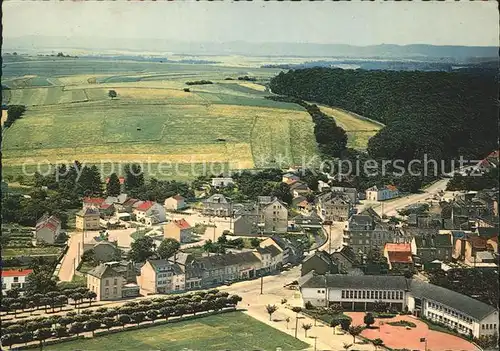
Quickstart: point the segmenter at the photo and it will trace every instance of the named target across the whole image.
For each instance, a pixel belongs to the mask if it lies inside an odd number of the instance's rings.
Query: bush
[[[308,310],[313,310],[314,308],[314,307],[310,301],[307,301],[305,304],[305,308]]]
[[[389,322],[386,324],[393,326],[399,326],[415,328],[416,326],[416,324],[408,321],[402,320],[398,320],[400,321]]]

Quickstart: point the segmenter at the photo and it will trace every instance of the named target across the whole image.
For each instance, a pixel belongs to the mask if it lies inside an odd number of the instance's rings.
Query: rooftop
[[[494,307],[457,292],[415,279],[412,279],[410,283],[411,294],[415,297],[426,298],[446,305],[464,313],[475,319],[480,320],[497,310]]]
[[[183,218],[179,220],[173,220],[172,223],[173,223],[179,228],[182,230],[191,228],[191,225]]]
[[[301,284],[301,288],[323,288],[327,287],[331,288],[370,289],[399,290],[408,290],[408,284],[406,278],[402,276],[376,275],[353,276],[340,274],[329,274],[327,275],[312,275]]]
[[[411,252],[403,252],[397,251],[395,252],[388,252],[388,258],[389,262],[394,263],[412,263],[413,261]]]
[[[386,243],[384,249],[385,250],[386,250],[389,252],[411,252],[411,245],[408,243]]]
[[[1,274],[3,278],[4,277],[19,277],[26,276],[33,272],[33,270],[31,269],[24,269],[20,270],[3,270]]]

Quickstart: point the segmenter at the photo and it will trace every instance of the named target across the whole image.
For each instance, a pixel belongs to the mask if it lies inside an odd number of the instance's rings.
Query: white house
[[[173,196],[166,199],[164,203],[164,206],[166,210],[178,210],[182,209],[186,207],[186,202],[184,197],[183,197],[179,194]]]
[[[3,270],[1,276],[2,290],[2,294],[9,290],[14,289],[18,289],[23,290],[25,287],[26,277],[34,270],[30,269],[25,269],[23,270]]]
[[[391,185],[386,185],[383,187],[379,188],[376,186],[371,187],[366,190],[366,200],[373,201],[382,201],[387,200],[398,197],[399,196],[399,192],[397,188],[395,186]]]
[[[219,188],[228,187],[226,186],[232,185],[235,183],[231,177],[214,177],[213,179],[212,177],[211,183],[212,187]]]
[[[165,222],[166,218],[165,208],[159,204],[155,202],[151,201],[144,201],[132,210],[136,217],[136,220],[146,223],[150,223],[155,224],[153,223]]]

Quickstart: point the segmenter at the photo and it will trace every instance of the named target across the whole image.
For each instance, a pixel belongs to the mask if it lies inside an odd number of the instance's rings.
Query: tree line
[[[270,87],[273,92],[342,108],[384,123],[386,127],[379,131],[369,142],[368,151],[371,156],[377,158],[411,160],[417,158],[421,159],[425,153],[430,158],[441,160],[456,159],[459,155],[472,159],[485,156],[497,147],[498,114],[497,97],[497,73],[477,72],[420,72],[348,70],[325,68],[309,68],[282,72],[271,80]]]
[[[10,127],[17,119],[20,119],[26,110],[26,107],[23,105],[9,105],[7,109],[7,118],[4,122],[3,126],[6,128]]]
[[[79,335],[84,332],[94,332],[100,329],[105,329],[109,330],[114,327],[120,327],[124,329],[126,325],[134,323],[138,326],[142,323],[148,321],[153,323],[160,318],[167,320],[171,317],[181,317],[187,314],[195,315],[200,312],[219,311],[225,308],[234,308],[242,299],[237,295],[230,295],[226,292],[220,292],[216,289],[208,291],[201,291],[194,293],[142,300],[138,302],[130,301],[119,307],[110,308],[102,307],[94,311],[84,310],[80,315],[72,311],[65,315],[61,315],[9,322],[2,322],[2,335],[1,340],[3,346],[11,346],[17,344],[30,342],[36,340],[40,342],[42,348],[44,341],[53,337],[59,338]]]

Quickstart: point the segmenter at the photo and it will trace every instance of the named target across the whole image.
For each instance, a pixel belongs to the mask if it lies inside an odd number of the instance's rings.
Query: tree
[[[10,298],[14,298],[15,299],[19,298],[20,294],[20,290],[15,288],[8,290],[5,292],[6,297]]]
[[[109,90],[108,92],[108,96],[112,99],[116,98],[117,96],[117,94],[115,90]]]
[[[269,319],[271,322],[272,318],[272,314],[277,311],[278,307],[277,306],[268,304],[267,306],[266,304],[266,310],[269,315]]]
[[[32,331],[26,331],[20,334],[19,342],[20,341],[25,343],[26,346],[28,342],[32,341],[34,336]]]
[[[73,293],[71,296],[71,298],[74,302],[74,307],[77,308],[77,304],[78,306],[80,302],[83,298],[83,295],[80,293]]]
[[[380,347],[384,345],[384,343],[382,339],[378,338],[377,338],[372,341],[372,342],[375,347],[376,351],[377,350],[379,346]]]
[[[287,330],[289,325],[290,319],[290,317],[286,317],[285,321],[287,326],[286,325]]]
[[[56,299],[59,295],[59,292],[55,291],[51,291],[46,294],[47,298],[51,299],[50,300],[50,303],[49,303],[52,309],[52,313],[56,312],[55,311],[56,303],[57,302]]]
[[[169,320],[167,319],[172,315],[172,311],[173,312],[171,307],[161,307],[159,311],[160,315],[165,318],[165,321]]]
[[[43,348],[43,342],[47,339],[51,337],[52,337],[52,330],[51,330],[47,328],[42,328],[35,331],[34,336],[35,339],[40,341],[40,350],[44,349]]]
[[[36,306],[33,300],[31,300],[27,303],[26,307],[30,310],[30,315],[31,317],[33,313]]]
[[[131,243],[131,248],[128,254],[129,258],[130,259],[135,262],[143,262],[154,255],[154,243],[153,239],[149,236],[145,236],[138,239]]]
[[[255,237],[250,240],[250,245],[251,243],[252,248],[257,248],[260,244],[260,240],[257,238]]]
[[[367,328],[370,328],[371,325],[375,323],[375,319],[373,315],[371,315],[373,314],[368,312],[368,313],[365,314],[363,322],[364,322]]]
[[[170,257],[179,250],[180,246],[180,243],[176,240],[172,238],[167,238],[162,241],[159,246],[157,250],[157,252],[158,256],[162,259],[167,259]]]
[[[66,337],[68,332],[66,327],[64,326],[59,326],[55,328],[55,336],[58,338]]]
[[[331,304],[328,309],[329,313],[333,315],[337,315],[341,313],[342,313],[343,309],[341,305],[339,304]]]
[[[124,168],[125,178],[125,185],[127,189],[133,192],[141,189],[144,185],[144,174],[139,164],[126,164]]]
[[[375,301],[373,306],[373,310],[376,312],[382,313],[387,312],[388,308],[388,303],[381,301]]]
[[[159,311],[157,310],[148,310],[146,313],[147,318],[153,322],[157,319],[159,315]]]
[[[120,181],[119,178],[116,173],[112,173],[109,178],[108,182],[106,185],[106,194],[109,196],[116,196],[120,195],[121,191]]]
[[[145,313],[141,312],[133,312],[131,316],[132,318],[137,324],[138,325],[142,322],[144,321],[145,317]]]
[[[33,295],[37,293],[45,294],[51,291],[56,290],[56,281],[53,276],[52,267],[45,265],[40,266],[34,261],[33,267],[33,272],[29,274],[26,278],[26,283],[25,291],[27,296]]]
[[[13,345],[18,342],[17,338],[18,339],[17,335],[13,334],[3,334],[1,337],[1,342],[3,346],[8,346],[9,348],[10,349],[12,345]]]
[[[14,311],[14,315],[16,319],[17,317],[17,310],[21,309],[22,305],[18,302],[14,302],[10,304],[10,309]],[[18,299],[14,300],[14,301],[18,301],[16,300]]]
[[[85,330],[90,331],[92,332],[92,336],[94,336],[94,332],[101,327],[101,322],[97,320],[93,319],[91,319],[85,323]]]
[[[56,302],[59,307],[60,307],[60,311],[62,311],[64,305],[67,304],[68,300],[68,298],[64,295],[60,295],[56,297]]]
[[[92,291],[89,291],[85,293],[85,298],[87,298],[89,302],[89,306],[91,306],[92,301],[96,299],[97,298],[97,294],[96,293]]]
[[[122,314],[118,316],[118,320],[122,326],[124,328],[127,323],[128,325],[131,321],[131,317],[129,315],[125,314]]]
[[[329,324],[332,329],[334,334],[335,334],[335,329],[339,324],[340,326],[340,324],[339,320],[335,318],[330,321],[330,324]]]
[[[307,331],[311,329],[312,327],[312,325],[310,324],[302,324],[302,329],[303,327],[305,334],[306,339],[307,337]]]
[[[85,330],[85,325],[81,322],[76,322],[72,323],[69,329],[69,333],[74,334],[78,335],[77,336]]]
[[[363,328],[360,326],[350,326],[348,330],[348,332],[352,337],[353,335],[353,344],[357,343],[356,342],[356,336],[357,336],[362,332]]]
[[[290,188],[288,184],[281,182],[275,186],[275,187],[272,193],[273,196],[275,196],[282,201],[289,205],[291,205],[293,198],[293,196],[290,190]]]
[[[340,319],[340,323],[342,330],[347,331],[349,330],[351,324],[351,320],[346,318],[342,318],[344,319]]]
[[[116,322],[114,318],[108,317],[106,317],[102,319],[104,325],[107,329],[108,330],[114,326]]]

